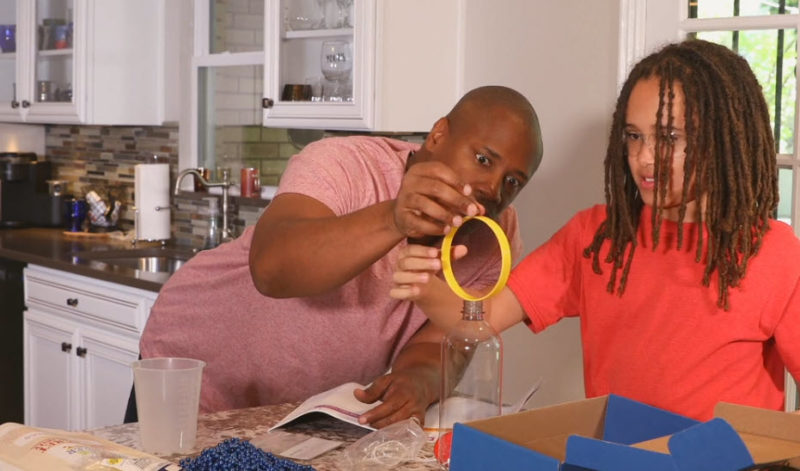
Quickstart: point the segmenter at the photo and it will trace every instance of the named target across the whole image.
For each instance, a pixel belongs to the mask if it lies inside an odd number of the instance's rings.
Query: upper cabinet
[[[403,132],[428,132],[436,119],[448,111],[465,90],[461,90],[463,58],[464,9],[469,0],[444,0],[433,2],[425,0],[266,0],[265,21],[264,125],[272,127],[340,129]]]
[[[179,42],[172,37],[167,25],[177,20],[176,4],[167,0],[5,0],[0,7],[0,90],[0,120],[12,122],[96,124],[109,125],[156,125],[178,119],[176,92]]]

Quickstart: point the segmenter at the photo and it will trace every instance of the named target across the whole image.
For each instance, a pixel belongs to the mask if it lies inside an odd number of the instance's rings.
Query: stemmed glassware
[[[350,20],[350,10],[353,0],[335,0],[339,8],[339,17],[338,26],[344,28],[353,26]]]
[[[353,65],[352,48],[350,42],[345,40],[327,40],[322,43],[321,52],[321,71],[327,82],[323,86],[323,101],[351,101],[352,97],[351,74]]]
[[[350,11],[353,0],[318,0],[319,4],[319,8],[324,14],[323,26],[330,29],[339,28],[345,28],[352,27],[350,19]]]

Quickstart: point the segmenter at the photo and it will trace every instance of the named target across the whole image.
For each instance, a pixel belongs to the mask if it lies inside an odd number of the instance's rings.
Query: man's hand
[[[359,422],[381,428],[411,417],[417,417],[423,425],[425,413],[429,405],[438,400],[440,383],[440,358],[442,331],[430,324],[425,324],[399,353],[392,366],[392,372],[378,378],[368,387],[362,390],[354,390],[354,396],[360,401],[370,404],[382,399],[383,403],[365,413],[359,418]]]
[[[430,386],[438,383],[438,376],[429,380],[420,380],[420,370],[408,370],[401,372],[388,374],[378,378],[371,385],[364,389],[355,389],[354,396],[359,400],[365,403],[373,403],[379,400],[384,402],[358,417],[361,424],[368,424],[376,428],[381,428],[406,419],[410,417],[416,417],[423,425],[427,408],[431,402],[431,397],[439,394],[434,391],[430,391]]]
[[[452,169],[440,162],[432,161],[418,163],[411,166],[404,177],[393,208],[394,223],[400,233],[407,237],[414,238],[444,235],[448,233],[453,226],[460,226],[464,217],[482,214],[486,210],[473,198],[471,185],[463,183]]]

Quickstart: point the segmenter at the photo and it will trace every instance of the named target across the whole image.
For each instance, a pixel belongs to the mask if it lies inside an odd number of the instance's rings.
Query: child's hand
[[[390,291],[390,296],[395,299],[416,301],[424,296],[431,280],[441,271],[442,265],[439,249],[422,245],[410,244],[400,251],[393,277],[393,286]],[[452,259],[457,260],[467,254],[467,248],[463,244],[452,247]]]

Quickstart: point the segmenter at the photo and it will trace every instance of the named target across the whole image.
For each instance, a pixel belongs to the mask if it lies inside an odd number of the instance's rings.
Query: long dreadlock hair
[[[718,306],[729,309],[728,291],[737,286],[745,274],[748,262],[758,251],[778,202],[777,171],[775,148],[768,111],[761,87],[746,60],[726,47],[705,41],[693,39],[668,45],[639,62],[632,70],[621,90],[615,109],[605,161],[606,219],[597,229],[590,245],[584,249],[584,257],[591,258],[594,272],[601,275],[600,252],[605,240],[609,241],[609,252],[603,261],[612,267],[606,290],[623,295],[637,243],[636,235],[644,202],[639,194],[628,165],[626,146],[623,139],[628,101],[632,90],[639,80],[655,77],[659,79],[660,88],[655,137],[655,193],[652,240],[653,250],[658,245],[663,207],[669,183],[673,144],[668,136],[674,119],[672,102],[676,83],[680,84],[684,93],[686,138],[682,200],[679,210],[678,248],[683,242],[682,222],[686,214],[686,202],[694,197],[698,199],[696,220],[707,227],[709,240],[703,241],[703,231],[698,231],[696,262],[706,261],[702,284],[709,287],[713,273],[718,275]]]

